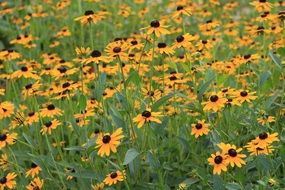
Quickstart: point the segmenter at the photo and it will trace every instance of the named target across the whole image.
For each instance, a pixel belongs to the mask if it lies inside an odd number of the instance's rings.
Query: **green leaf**
[[[78,106],[80,110],[85,110],[87,104],[87,100],[86,95],[85,97],[82,93],[79,98],[79,101]]]
[[[278,91],[276,91],[273,96],[272,96],[266,101],[265,105],[266,109],[269,109],[274,102],[279,96],[280,92]]]
[[[157,101],[153,104],[152,109],[152,111],[156,111],[159,107],[165,103],[171,98],[175,95],[172,93],[173,94],[169,94],[162,97]]]
[[[116,93],[116,97],[120,103],[124,108],[127,112],[128,110],[129,112],[130,108],[129,104],[126,98],[123,94],[119,93]]]
[[[158,159],[156,159],[150,151],[147,153],[147,163],[154,169],[158,169],[160,167],[160,163]]]
[[[215,74],[212,74],[208,80],[202,84],[200,86],[198,90],[198,98],[200,102],[202,99],[203,94],[204,94],[210,85],[214,80],[215,76]]]
[[[240,185],[236,183],[229,183],[226,185],[226,189],[231,190],[238,190],[242,189]]]
[[[214,188],[212,189],[219,190],[224,190],[225,189],[223,183],[223,181],[221,177],[217,175],[214,175],[213,178],[213,186]]]
[[[22,133],[23,136],[28,143],[30,145],[32,146],[30,147],[34,147],[35,146],[33,140],[28,136],[24,133]]]
[[[271,72],[267,71],[263,72],[265,73],[262,73],[259,79],[259,83],[258,84],[259,88],[266,82],[271,75]]]
[[[283,48],[279,48],[277,51],[278,54],[282,56],[285,56],[285,47],[281,47]]]
[[[127,131],[125,122],[122,118],[122,117],[115,108],[111,105],[109,105],[109,113],[111,116],[112,120],[114,123],[118,128],[122,127],[125,131],[126,129]]]
[[[131,82],[135,84],[136,86],[139,85],[140,81],[140,77],[137,71],[133,69],[130,71],[130,73],[128,79],[126,81],[126,85],[127,85]]]
[[[82,147],[78,146],[74,146],[70,147],[64,148],[64,150],[75,151],[79,151],[86,150]]]
[[[258,170],[263,171],[270,171],[271,168],[269,159],[264,155],[258,155],[256,159],[256,166]]]
[[[281,68],[281,60],[280,62],[279,58],[277,58],[270,50],[269,55],[273,61],[278,67],[279,68]]]
[[[192,178],[188,178],[186,179],[181,183],[188,185],[186,186],[191,186],[191,185],[196,183],[200,180],[198,179]]]
[[[125,158],[123,164],[124,165],[126,165],[133,161],[139,154],[139,152],[137,152],[137,150],[133,148],[129,149],[126,153]]]

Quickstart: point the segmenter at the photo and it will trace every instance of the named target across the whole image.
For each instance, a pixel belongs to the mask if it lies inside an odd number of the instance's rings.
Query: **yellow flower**
[[[26,187],[27,190],[38,190],[42,189],[44,182],[44,180],[39,178],[39,177],[35,178],[34,178],[32,182],[27,186]]]
[[[118,184],[116,183],[123,181],[125,177],[125,174],[124,173],[120,171],[115,171],[117,172],[113,172],[109,174],[108,174],[104,180],[104,182],[105,184],[110,186],[114,184]]]
[[[213,110],[215,112],[216,112],[225,106],[225,104],[227,101],[228,100],[220,95],[222,94],[214,94],[214,93],[210,96],[209,101],[203,103],[201,103],[205,105],[204,107],[204,111],[208,111]]]
[[[10,145],[15,144],[17,138],[17,134],[15,133],[9,134],[7,133],[3,133],[5,134],[0,134],[0,149],[4,148],[8,143]]]
[[[209,125],[210,124],[206,124],[205,121],[206,120],[197,120],[199,121],[195,124],[191,124],[192,128],[191,135],[195,135],[195,138],[198,138],[200,136],[207,135],[209,132],[210,131],[208,127]]]
[[[34,163],[31,164],[31,169],[26,172],[26,177],[31,176],[33,178],[37,175],[38,175],[41,170],[42,170],[39,166]]]
[[[163,34],[170,34],[170,32],[165,28],[167,27],[163,25],[157,20],[153,20],[150,24],[150,26],[142,29],[147,29],[147,33],[148,35],[153,34],[155,34],[155,36],[160,37],[162,33]]]
[[[52,121],[50,121],[44,124],[44,125],[40,131],[44,136],[44,134],[48,134],[50,135],[52,131],[53,130],[55,129],[60,125],[62,124],[57,120],[55,119]]]
[[[258,97],[253,95],[255,92],[253,92],[249,93],[248,91],[244,90],[239,90],[241,91],[237,91],[235,94],[237,102],[238,100],[241,104],[242,103],[246,101],[247,102],[251,102],[251,101],[256,99]]]
[[[13,171],[12,173],[9,173],[5,176],[0,179],[0,189],[3,190],[5,189],[6,186],[8,189],[14,189],[16,186],[16,181],[13,179],[16,178],[17,174],[16,175]]]
[[[229,163],[233,168],[235,164],[237,167],[241,167],[243,163],[244,165],[245,163],[246,162],[242,159],[246,157],[246,155],[244,154],[240,154],[240,153],[242,150],[242,148],[238,148],[234,145],[226,144],[222,143],[218,144],[218,146],[222,151],[222,154],[226,155],[226,158]]]
[[[161,123],[161,121],[157,118],[161,116],[161,113],[159,112],[152,112],[150,111],[152,110],[148,109],[142,112],[142,113],[138,115],[134,118],[133,119],[134,122],[138,123],[138,128],[141,128],[146,122],[150,122],[153,121],[151,122]]]
[[[220,152],[216,152],[216,154],[211,154],[211,157],[209,158],[208,159],[209,164],[213,166],[214,167],[213,172],[215,174],[216,174],[220,175],[222,171],[225,171],[226,173],[227,169],[228,163],[226,159],[225,155],[221,154]]]
[[[121,143],[120,140],[121,139],[125,136],[121,134],[123,133],[123,132],[122,128],[118,128],[111,136],[109,133],[101,133],[99,134],[97,139],[96,142],[97,145],[96,148],[99,148],[98,155],[100,155],[102,158],[104,155],[109,156],[111,151],[115,153],[117,152],[117,148],[120,144]]]

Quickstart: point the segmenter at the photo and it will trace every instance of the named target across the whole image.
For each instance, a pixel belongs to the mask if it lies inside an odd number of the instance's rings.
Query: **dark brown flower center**
[[[70,83],[69,82],[65,82],[62,86],[64,88],[66,88],[70,86]]]
[[[64,73],[68,70],[64,67],[61,67],[56,70],[60,71],[60,73]]]
[[[133,45],[137,45],[138,44],[137,40],[132,40],[131,43]]]
[[[182,42],[184,39],[185,38],[181,35],[180,34],[177,38],[176,36],[176,41],[178,42]]]
[[[45,125],[48,129],[52,124],[52,122],[50,121],[46,123],[45,124]]]
[[[265,0],[259,0],[259,2],[264,3],[267,1]]]
[[[110,177],[113,179],[117,177],[118,176],[116,172],[112,172],[114,173],[111,173]]]
[[[180,5],[178,6],[177,7],[177,11],[182,10],[183,10],[184,7]]]
[[[25,90],[26,88],[27,90],[33,87],[31,86],[34,84],[29,84],[25,86]]]
[[[158,48],[165,48],[167,46],[166,43],[158,43]]]
[[[52,104],[51,104],[47,106],[47,109],[50,110],[54,110],[55,108],[56,107]]]
[[[219,99],[217,95],[212,95],[210,98],[211,103],[212,102],[215,102],[219,100],[217,99]]]
[[[237,154],[236,150],[231,148],[231,149],[228,150],[228,154],[232,157],[236,157],[237,155]]]
[[[36,168],[38,166],[34,163],[32,163],[31,166],[31,168]]]
[[[170,81],[178,80],[177,79],[177,78],[174,74],[173,76],[169,77]]]
[[[115,47],[114,49],[113,47],[113,52],[116,53],[117,53],[121,52],[121,48],[119,47]]]
[[[31,113],[28,113],[29,118],[30,117],[35,115],[35,113],[33,112],[29,112]]]
[[[214,160],[215,163],[218,164],[222,163],[223,160],[222,156],[216,156]]]
[[[151,116],[151,112],[147,111],[143,111],[143,113],[141,115],[146,118],[152,117]]]
[[[149,91],[148,90],[147,95],[152,96],[154,96],[154,92],[153,91]]]
[[[7,139],[7,135],[5,134],[0,134],[0,141],[5,141]]]
[[[263,140],[267,138],[268,138],[268,134],[266,132],[262,132],[264,133],[259,134],[259,139]]]
[[[152,21],[150,25],[151,25],[151,27],[157,28],[161,25],[160,24],[158,20],[153,20],[155,21]]]
[[[102,140],[104,144],[108,144],[109,143],[111,139],[110,135],[106,135],[102,137],[104,138]]]
[[[92,51],[91,56],[94,57],[100,57],[101,56],[101,52],[97,50],[93,50],[95,51]]]
[[[195,125],[195,128],[199,130],[200,129],[202,128],[202,124],[198,123]]]
[[[28,71],[28,68],[24,66],[22,68],[21,66],[21,71],[25,72]]]
[[[244,59],[249,59],[251,56],[251,54],[246,54],[248,55],[244,55]]]
[[[0,179],[0,183],[3,184],[5,184],[7,182],[7,178],[5,177],[4,177]]]
[[[95,14],[94,13],[92,10],[89,10],[85,11],[84,15],[86,16],[91,15]]]
[[[245,97],[249,94],[245,91],[241,91],[243,92],[240,92],[240,95],[243,97]]]

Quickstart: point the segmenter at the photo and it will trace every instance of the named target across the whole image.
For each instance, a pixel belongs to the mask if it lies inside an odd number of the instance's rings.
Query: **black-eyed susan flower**
[[[42,188],[44,184],[44,180],[39,178],[40,177],[37,177],[32,180],[34,181],[31,181],[29,185],[26,186],[26,189],[29,190],[38,190],[42,189]]]
[[[37,175],[38,175],[41,170],[42,170],[37,164],[33,163],[31,165],[31,169],[29,169],[26,173],[26,177],[31,176],[33,178]]]
[[[82,62],[87,64],[90,63],[95,63],[97,64],[101,62],[103,63],[107,63],[110,62],[110,59],[107,58],[109,57],[103,56],[101,52],[97,50],[93,50],[90,55],[90,57],[83,60]]]
[[[48,104],[45,108],[41,109],[40,115],[43,117],[49,117],[51,118],[55,116],[59,116],[62,115],[62,111],[58,108],[57,108],[52,104]]]
[[[214,93],[208,98],[210,99],[206,102],[201,103],[204,105],[204,111],[208,111],[213,110],[215,112],[219,111],[220,109],[224,107],[226,102],[227,102],[227,99],[223,97],[220,93]]]
[[[40,82],[38,81],[34,83],[30,83],[26,85],[25,85],[22,91],[23,98],[24,97],[26,98],[34,95],[37,95],[37,93],[39,89],[41,86]]]
[[[60,124],[61,126],[61,122],[56,119],[54,119],[54,120],[46,122],[42,127],[43,128],[39,131],[44,135],[44,134],[48,134],[50,135],[53,129],[54,131]]]
[[[226,159],[225,155],[224,155],[219,152],[214,153],[216,154],[211,154],[211,157],[209,158],[208,159],[209,164],[213,166],[214,167],[213,172],[215,174],[220,175],[222,171],[227,171],[228,161]]]
[[[125,176],[124,172],[122,172],[118,170],[118,171],[110,173],[111,174],[108,174],[104,180],[104,183],[109,186],[111,186],[118,183],[119,182],[124,181],[125,177]]]
[[[193,124],[191,124],[192,128],[191,133],[191,135],[195,135],[195,138],[198,138],[200,136],[206,135],[208,134],[210,130],[209,129],[209,124],[205,123],[205,120],[198,120],[197,123]]]
[[[253,143],[255,143],[259,145],[264,147],[265,146],[272,144],[274,142],[279,141],[278,136],[277,138],[278,134],[279,133],[268,134],[270,133],[262,132],[264,133],[260,133],[258,137],[256,137],[253,141]]]
[[[30,181],[32,182],[28,185],[26,187],[27,190],[38,190],[42,189],[44,184],[44,180],[39,178],[40,177],[37,177],[32,180],[34,181]]]
[[[192,46],[191,41],[197,40],[200,37],[196,36],[192,36],[191,34],[187,33],[183,35],[178,35],[176,38],[175,42],[173,46],[173,48],[185,48],[187,49],[191,47]]]
[[[238,148],[234,145],[222,143],[219,143],[218,146],[222,151],[223,152],[221,153],[225,155],[228,162],[233,168],[235,165],[240,168],[243,165],[245,165],[245,161],[243,160],[246,156],[245,154],[241,154],[242,148]]]
[[[0,105],[0,120],[4,118],[6,118],[12,116],[12,115],[14,112],[14,104],[8,101],[3,101],[5,102],[1,102]]]
[[[15,144],[17,137],[18,136],[17,133],[10,133],[12,134],[7,133],[3,133],[1,134],[0,135],[0,149],[4,148],[6,145],[10,145]]]
[[[255,9],[259,12],[266,12],[270,11],[273,6],[273,4],[272,4],[266,0],[257,0],[250,3],[250,4],[255,7]]]
[[[264,132],[262,133],[260,133],[258,137],[257,137],[251,141],[245,146],[250,153],[250,155],[255,155],[264,154],[266,155],[272,153],[273,150],[272,143],[279,141],[278,137],[278,133],[274,133],[272,134]]]
[[[4,153],[2,155],[1,153],[0,162],[0,169],[3,169],[1,170],[6,171],[7,170],[9,166],[8,155]]]
[[[92,10],[88,10],[86,11],[85,11],[84,15],[79,17],[75,18],[75,21],[79,21],[80,23],[84,25],[89,23],[93,23],[95,24],[104,18],[105,17],[101,14],[94,13]]]
[[[98,153],[102,158],[104,155],[109,156],[111,151],[115,153],[117,152],[117,148],[120,144],[121,143],[120,140],[124,137],[122,128],[118,128],[111,136],[110,133],[100,133],[96,141],[97,146],[95,147],[98,148],[99,148]]]
[[[91,185],[92,190],[103,190],[105,185],[104,183],[96,183],[98,184]]]
[[[15,79],[23,77],[26,78],[30,78],[34,79],[39,80],[40,78],[36,73],[31,67],[23,66],[21,68],[13,73],[12,72],[11,78]]]
[[[149,27],[148,27],[142,29],[147,29],[147,33],[148,35],[153,34],[155,34],[155,36],[159,37],[163,34],[170,34],[170,30],[169,32],[166,28],[166,26],[164,26],[161,22],[157,20],[153,20],[153,22],[152,20]]]
[[[6,188],[10,189],[14,189],[16,187],[16,183],[15,178],[17,177],[17,173],[16,175],[13,171],[12,173],[9,173],[5,176],[0,179],[0,189],[3,190]]]
[[[159,54],[173,55],[175,53],[173,49],[171,48],[173,47],[168,47],[166,43],[162,42],[161,42],[157,44],[157,49],[156,47],[155,51],[161,53]]]
[[[142,113],[138,115],[134,118],[133,119],[134,122],[138,124],[138,128],[140,128],[146,123],[150,122],[161,123],[160,119],[158,118],[161,117],[161,113],[159,112],[153,112],[149,109],[146,109],[146,110],[142,112]]]
[[[107,45],[105,50],[109,56],[110,59],[113,60],[117,58],[120,58],[121,61],[124,61],[128,59],[128,54],[125,52],[128,50],[129,46],[126,42],[120,41],[114,41],[116,42],[112,42]]]
[[[249,92],[245,90],[239,90],[241,91],[237,91],[235,94],[237,102],[238,100],[241,104],[242,103],[246,101],[247,102],[251,102],[251,101],[256,99],[257,97],[258,96],[254,96],[255,92]]]
[[[276,121],[274,116],[267,115],[264,111],[261,116],[262,117],[257,118],[258,123],[261,123],[259,124],[264,125],[268,123],[272,123]]]
[[[28,113],[24,123],[28,125],[32,125],[33,123],[37,123],[39,120],[39,113],[37,112],[32,112],[34,111]]]
[[[181,15],[191,16],[192,12],[191,14],[191,7],[184,6],[182,5],[178,5],[175,12],[173,13],[172,17],[175,18],[183,16]]]
[[[259,143],[255,143],[251,141],[250,141],[245,147],[252,157],[252,155],[261,155],[263,155],[261,154],[267,155],[271,154],[273,152],[274,148],[270,145],[263,147],[258,144]]]

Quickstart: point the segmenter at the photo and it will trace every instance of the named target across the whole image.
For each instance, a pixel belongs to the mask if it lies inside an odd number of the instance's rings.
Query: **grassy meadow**
[[[238,1],[218,0],[36,0],[1,0],[0,5],[0,190],[104,190],[276,190],[285,190],[285,1],[271,0],[242,0]]]

